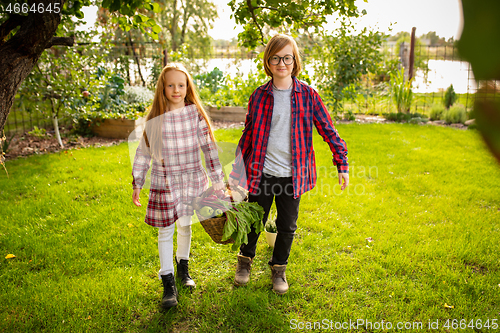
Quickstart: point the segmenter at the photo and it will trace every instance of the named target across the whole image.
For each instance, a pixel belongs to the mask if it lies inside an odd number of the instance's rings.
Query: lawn
[[[349,148],[351,186],[341,194],[328,147],[318,135],[314,138],[319,180],[316,188],[302,197],[297,233],[287,271],[290,290],[284,297],[272,293],[267,262],[272,252],[262,236],[260,240],[249,286],[242,288],[232,286],[236,257],[230,246],[214,244],[198,223],[193,228],[191,274],[198,285],[194,292],[180,288],[179,306],[164,312],[158,306],[162,288],[158,278],[157,231],[143,223],[148,193],[142,193],[143,207],[137,208],[131,202],[131,167],[128,145],[75,150],[14,160],[7,163],[10,179],[2,172],[0,176],[0,203],[2,210],[0,225],[0,332],[155,332],[178,331],[221,332],[284,332],[311,328],[363,332],[392,327],[396,331],[436,328],[432,331],[472,331],[480,326],[492,330],[500,324],[500,168],[486,149],[477,132],[438,127],[401,124],[337,125]],[[217,130],[218,141],[237,142],[241,129]],[[11,253],[15,258],[3,259]]]

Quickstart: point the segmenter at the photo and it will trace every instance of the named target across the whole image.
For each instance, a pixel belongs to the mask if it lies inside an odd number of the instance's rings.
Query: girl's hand
[[[349,184],[349,174],[347,173],[340,173],[338,174],[339,180],[339,185],[341,185],[341,190],[343,191]],[[344,179],[344,183],[343,181]]]
[[[138,188],[133,190],[133,194],[132,199],[133,197],[133,202],[136,206],[140,207],[142,206],[139,200],[140,193],[141,189]]]
[[[220,190],[224,190],[225,186],[224,188],[224,183],[222,182],[217,182],[219,183],[215,183],[213,186],[213,189],[217,191]]]

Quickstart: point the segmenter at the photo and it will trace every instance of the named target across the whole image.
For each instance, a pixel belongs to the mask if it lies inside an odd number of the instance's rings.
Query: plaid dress
[[[151,121],[161,121],[162,137],[162,159],[152,158],[150,149],[141,143],[137,149],[132,170],[133,182],[133,188],[143,188],[152,159],[151,182],[150,193],[145,220],[146,223],[154,227],[166,227],[172,224],[181,216],[192,215],[193,211],[188,207],[193,199],[198,196],[208,188],[207,173],[202,165],[200,148],[204,154],[208,175],[213,183],[222,182],[224,177],[218,156],[216,144],[211,140],[208,127],[204,118],[199,114],[194,104],[178,110],[167,112]]]

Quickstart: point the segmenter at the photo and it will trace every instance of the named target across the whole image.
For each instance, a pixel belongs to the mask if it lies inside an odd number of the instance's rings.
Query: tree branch
[[[277,11],[279,11],[279,9],[274,7],[258,6],[256,7],[252,7],[255,9],[259,9],[257,8],[263,9],[267,9]]]
[[[260,26],[257,21],[257,19],[254,11],[255,7],[252,6],[251,0],[247,0],[247,5],[251,13],[252,17],[252,18],[260,33],[260,37],[261,43],[264,47],[265,44],[264,39],[264,35]]]
[[[72,37],[52,37],[48,44],[47,44],[45,48],[47,49],[57,45],[70,46],[74,46],[75,38],[75,36],[70,36]]]
[[[10,14],[8,20],[3,23],[0,27],[0,45],[4,43],[6,38],[12,30],[21,25],[27,18],[27,16],[23,16],[16,14]]]

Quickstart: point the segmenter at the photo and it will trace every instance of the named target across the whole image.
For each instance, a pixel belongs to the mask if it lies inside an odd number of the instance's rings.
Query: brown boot
[[[254,259],[238,254],[238,260],[235,277],[235,281],[234,281],[236,286],[243,286],[247,284],[249,280],[250,275],[251,265]]]
[[[286,278],[285,269],[286,271],[286,265],[274,265],[272,266],[271,267],[272,273],[272,277],[273,291],[278,294],[283,294],[287,292],[289,287]]]

